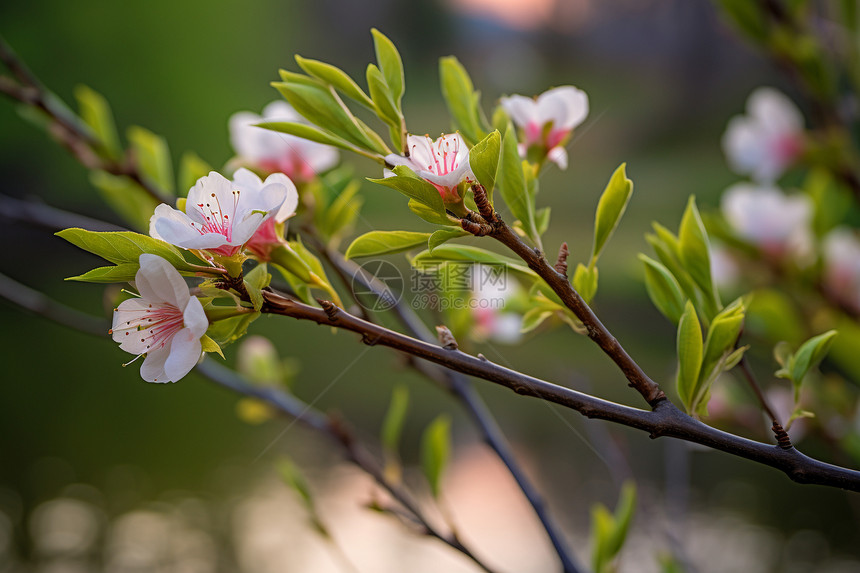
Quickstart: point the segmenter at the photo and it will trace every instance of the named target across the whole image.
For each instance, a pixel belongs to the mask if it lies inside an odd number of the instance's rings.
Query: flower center
[[[453,148],[449,139],[444,136],[434,143],[429,137],[427,138],[430,143],[430,147],[433,153],[434,164],[426,166],[429,171],[439,176],[446,175],[456,170],[459,166],[459,157],[460,143],[459,138],[455,138]],[[414,151],[416,146],[412,146]]]
[[[210,202],[196,204],[197,211],[201,214],[205,222],[201,224],[194,222],[190,224],[202,235],[209,233],[213,233],[223,235],[228,241],[232,241],[232,226],[233,222],[231,215],[235,218],[235,214],[239,201],[241,191],[237,190],[232,190],[233,202],[232,206],[226,206],[230,210],[226,213],[223,205],[221,205],[218,196],[214,193],[210,193]]]
[[[184,327],[183,313],[176,307],[168,303],[161,303],[156,305],[150,304],[147,308],[140,311],[136,317],[126,322],[121,326],[111,330],[110,334],[117,332],[123,332],[125,337],[138,336],[141,344],[145,344],[145,349],[141,355],[152,350],[164,347],[174,334]]]

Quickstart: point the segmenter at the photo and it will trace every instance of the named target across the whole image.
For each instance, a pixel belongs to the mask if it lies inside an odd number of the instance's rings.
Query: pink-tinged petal
[[[196,336],[188,327],[179,331],[174,336],[170,348],[169,354],[164,364],[164,371],[167,377],[167,381],[176,382],[189,373],[194,367],[200,359],[202,352],[202,346],[200,340],[200,336]]]
[[[156,207],[153,215],[150,219],[150,227],[149,232],[151,237],[175,244],[170,240],[166,239],[158,233],[157,222],[162,219],[172,219],[185,226],[190,226],[193,222],[186,214],[167,205],[162,203]]]
[[[147,354],[140,371],[141,376],[145,381],[153,383],[166,383],[171,381],[165,370],[165,364],[169,357],[170,353],[170,347],[166,346],[157,350],[152,351]]]
[[[549,151],[547,155],[547,159],[552,162],[556,164],[561,170],[565,170],[568,165],[568,156],[567,152],[565,148],[560,146],[556,146]]]
[[[784,94],[772,88],[764,87],[755,90],[747,100],[747,114],[760,124],[768,133],[790,133],[803,131],[804,125],[804,119],[796,105]]]
[[[265,186],[273,183],[279,184],[286,188],[286,196],[281,206],[275,214],[274,218],[277,223],[282,223],[296,214],[299,203],[299,195],[295,184],[285,175],[281,173],[275,173],[266,178]]]
[[[143,299],[152,302],[164,302],[180,309],[184,308],[188,303],[190,296],[187,284],[177,270],[164,259],[156,255],[145,253],[139,256],[140,267],[135,277],[135,284]]]
[[[209,321],[198,298],[191,297],[183,312],[183,321],[185,328],[189,330],[196,338],[200,339],[209,327]]]
[[[520,95],[514,95],[500,98],[500,103],[503,108],[511,118],[515,125],[524,128],[530,123],[535,122],[539,122],[539,115],[536,102],[531,98]]]
[[[423,136],[409,135],[407,138],[407,146],[409,153],[408,159],[402,158],[400,159],[406,159],[407,163],[392,163],[393,165],[402,164],[410,165],[410,167],[433,171],[436,161],[434,151],[433,140],[428,136]]]
[[[263,110],[263,117],[268,121],[278,121],[301,122],[305,121],[303,117],[294,110],[294,108],[285,101],[281,100],[275,100],[267,105]]]
[[[244,214],[243,218],[234,225],[233,232],[233,241],[230,243],[241,246],[246,243],[254,234],[268,217],[267,212],[257,211],[252,211]]]
[[[191,222],[186,224],[173,219],[160,219],[154,222],[154,229],[161,239],[174,245],[187,249],[215,249],[226,245],[230,245],[230,241],[223,235],[219,233],[202,233],[196,229],[200,227],[194,227]]]
[[[588,114],[589,106],[587,94],[583,91],[573,86],[562,86],[546,91],[537,98],[538,119],[542,125],[552,120],[554,129],[567,131],[573,129],[584,121]]]
[[[231,145],[238,155],[253,160],[255,160],[265,155],[267,151],[265,144],[264,129],[255,126],[265,120],[256,114],[249,112],[238,112],[230,117],[228,125],[229,129]]]

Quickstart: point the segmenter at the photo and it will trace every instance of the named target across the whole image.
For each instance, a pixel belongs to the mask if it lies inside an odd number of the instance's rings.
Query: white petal
[[[210,233],[200,234],[192,225],[192,221],[186,217],[184,221],[174,217],[169,218],[160,218],[151,223],[155,226],[150,232],[167,242],[186,249],[213,249],[230,244],[224,235],[217,233]],[[179,211],[179,215],[186,216]]]
[[[507,344],[514,344],[520,341],[522,337],[521,328],[522,330],[522,317],[518,314],[509,312],[505,313],[500,312],[496,314],[494,323],[492,328],[491,337],[496,341]]]
[[[202,353],[202,348],[199,335],[198,337],[188,328],[184,328],[176,333],[171,342],[169,355],[164,364],[164,370],[169,381],[176,382],[185,376],[196,365],[200,358]]]
[[[252,193],[257,191],[263,186],[263,181],[253,172],[245,168],[240,168],[235,171],[232,178],[233,186],[234,187],[244,191],[247,190]]]
[[[231,145],[238,155],[252,160],[256,160],[265,155],[265,150],[263,146],[264,140],[260,135],[264,130],[255,126],[257,124],[262,122],[263,118],[250,112],[239,112],[230,116],[229,123],[229,129]]]
[[[268,176],[264,184],[266,186],[273,184],[278,184],[286,188],[286,197],[274,217],[277,223],[282,223],[295,214],[299,203],[299,197],[297,189],[292,180],[283,173],[275,173]]]
[[[185,281],[176,269],[164,259],[156,255],[145,253],[139,256],[140,267],[135,277],[135,283],[143,299],[149,302],[166,302],[180,309],[184,308],[188,303],[190,296],[188,287]]]
[[[520,95],[514,95],[501,98],[500,103],[516,125],[523,127],[532,122],[539,122],[537,106],[537,103],[531,98]]]
[[[784,94],[772,88],[764,87],[755,90],[749,97],[747,103],[747,113],[770,132],[782,134],[799,132],[803,130],[804,124],[803,117],[796,105]]]
[[[436,160],[433,142],[429,136],[419,136],[411,135],[407,137],[407,147],[409,151],[409,157],[406,161],[412,161],[410,167],[416,166],[421,169],[435,171]],[[389,162],[395,165],[400,164],[409,164],[407,163],[395,163]]]
[[[263,110],[263,117],[268,121],[306,122],[298,112],[288,103],[282,100],[275,100],[267,105]]]
[[[218,211],[233,216],[236,200],[233,194],[234,188],[230,180],[212,170],[208,175],[200,178],[189,192],[185,210],[186,214],[194,218],[193,210],[199,212],[202,208],[204,219],[209,209]]]
[[[171,381],[165,371],[165,363],[169,357],[170,351],[170,347],[166,346],[152,351],[147,354],[141,367],[140,373],[142,378],[148,382],[166,383]]]
[[[560,146],[556,146],[549,151],[547,155],[547,159],[552,162],[556,164],[561,170],[565,170],[568,165],[568,156],[567,152],[565,148]]]
[[[744,116],[736,116],[730,120],[722,138],[722,146],[730,167],[736,173],[743,175],[752,173],[763,160],[765,152],[765,144],[763,140],[763,135],[753,122]]]
[[[183,322],[186,329],[199,339],[207,330],[209,326],[209,322],[203,309],[202,305],[197,297],[191,297],[183,313]]]
[[[552,120],[554,129],[567,130],[575,128],[587,117],[589,109],[587,93],[573,86],[562,86],[546,91],[537,98],[538,121],[542,125]]]
[[[232,238],[229,244],[235,246],[243,245],[253,236],[268,216],[266,212],[254,210],[245,212],[242,219],[234,223],[232,231]]]
[[[339,163],[339,153],[336,148],[316,142],[305,140],[299,140],[304,143],[301,152],[303,157],[307,161],[314,173],[319,174],[327,171]]]

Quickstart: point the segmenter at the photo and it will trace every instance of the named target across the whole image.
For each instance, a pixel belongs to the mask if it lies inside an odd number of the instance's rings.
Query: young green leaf
[[[691,302],[687,300],[684,312],[679,320],[677,336],[677,351],[679,362],[679,367],[677,383],[678,393],[689,414],[693,412],[693,402],[702,362],[703,354],[703,344],[701,328],[694,306]]]
[[[480,263],[490,265],[501,265],[531,282],[537,280],[537,275],[520,261],[470,245],[446,244],[437,247],[432,251],[422,251],[412,258],[411,263],[418,270],[437,268],[442,263],[449,262]]]
[[[105,283],[117,283],[133,281],[137,272],[140,267],[139,264],[129,263],[124,263],[114,266],[99,267],[81,275],[65,278],[68,280],[82,282]]]
[[[470,150],[469,157],[470,166],[479,183],[484,186],[492,202],[492,194],[495,183],[500,157],[501,137],[499,131],[495,130],[479,142]]]
[[[368,179],[372,182],[387,186],[400,192],[408,197],[417,201],[425,205],[435,212],[444,216],[445,210],[441,195],[437,189],[431,184],[418,176],[406,166],[396,166],[393,170],[395,176],[378,179]]]
[[[347,73],[333,65],[319,61],[305,58],[295,54],[295,59],[298,64],[307,74],[331,85],[343,94],[369,109],[374,110],[374,103],[370,98]]]
[[[481,124],[481,118],[478,109],[479,102],[473,87],[472,81],[462,64],[453,56],[440,58],[440,77],[443,97],[456,126],[468,143],[472,146],[485,137],[486,131]]]
[[[422,219],[432,224],[450,226],[460,222],[445,213],[436,210],[415,199],[410,199],[408,202],[408,207],[411,211]]]
[[[347,233],[360,212],[363,202],[363,198],[356,195],[360,189],[360,182],[353,180],[337,196],[327,208],[316,210],[314,214],[317,219],[318,229],[327,237],[332,237]]]
[[[183,257],[179,249],[163,241],[133,232],[124,231],[120,232],[95,232],[77,228],[69,228],[55,234],[82,249],[97,255],[115,264],[131,263],[138,266],[140,254],[149,253],[162,257],[179,271],[193,272],[195,270]]]
[[[271,281],[272,276],[267,272],[266,263],[260,263],[245,275],[244,283],[252,303],[254,310],[259,311],[263,305],[262,289],[268,286]]]
[[[409,250],[417,247],[426,245],[432,234],[428,233],[402,231],[371,231],[355,239],[344,254],[347,259],[390,254]]]
[[[660,263],[640,253],[637,257],[644,263],[646,289],[655,307],[667,318],[676,325],[683,313],[686,299],[682,293],[677,281],[671,273]]]
[[[392,97],[398,111],[401,109],[401,101],[405,90],[404,71],[401,57],[396,47],[391,40],[374,27],[371,31],[373,36],[375,53],[378,65],[391,92]]]
[[[75,88],[75,96],[78,101],[81,118],[90,129],[98,142],[101,152],[110,159],[117,160],[122,157],[122,150],[111,110],[107,100],[99,93],[84,85],[80,85]]]
[[[396,455],[399,448],[400,439],[408,408],[409,400],[409,395],[408,388],[401,384],[394,387],[392,392],[391,401],[382,424],[381,435],[381,441],[384,448],[389,452]]]
[[[287,458],[282,458],[278,464],[278,470],[283,481],[295,491],[298,495],[306,509],[313,515],[315,514],[315,508],[312,494],[307,481],[296,465],[292,461]]]
[[[594,240],[591,260],[596,261],[605,245],[617,226],[627,206],[633,190],[633,183],[626,175],[626,164],[623,164],[616,169],[599,200],[596,212]]]
[[[134,162],[147,180],[156,186],[163,192],[174,195],[174,186],[173,167],[168,147],[165,139],[139,126],[133,126],[128,129],[127,135],[133,154]]]
[[[386,83],[382,73],[376,65],[372,64],[368,64],[366,71],[366,77],[370,93],[374,106],[374,110],[381,119],[393,127],[400,127],[402,118],[389,88]],[[393,142],[395,146],[399,148],[400,144],[400,138],[399,135]]]
[[[211,338],[222,348],[241,338],[246,332],[251,323],[259,317],[261,313],[257,311],[253,311],[214,322],[210,326],[205,334]]]
[[[452,227],[437,230],[432,234],[428,240],[428,250],[432,253],[435,248],[450,240],[470,235],[471,234],[460,228]]]
[[[315,127],[300,123],[292,122],[261,122],[255,126],[278,132],[285,133],[320,143],[336,147],[353,152],[359,152],[357,147],[341,138],[323,131]]]
[[[628,480],[623,485],[615,511],[614,518],[614,526],[612,534],[608,539],[607,548],[609,554],[613,557],[619,553],[624,544],[635,509],[636,505],[636,487],[634,482]]]
[[[509,126],[504,135],[502,145],[500,169],[498,175],[499,190],[505,203],[513,216],[520,220],[529,236],[534,237],[534,219],[532,198],[528,192],[522,161],[517,150],[517,141],[514,128]]]
[[[591,302],[597,291],[598,283],[598,271],[597,267],[587,267],[579,263],[574,273],[572,282],[574,287],[587,304]]]
[[[791,360],[790,367],[791,378],[796,384],[800,384],[808,372],[819,363],[823,360],[829,350],[834,338],[837,334],[837,330],[831,330],[811,338],[802,344]]]
[[[679,240],[680,258],[685,268],[705,297],[714,300],[716,307],[720,307],[712,280],[708,237],[703,223],[695,203],[695,197],[691,196],[681,222],[679,233]]]
[[[450,428],[451,424],[450,418],[443,414],[436,418],[426,429],[422,438],[421,456],[424,473],[430,485],[431,491],[434,497],[438,497],[441,489],[441,477],[450,456],[451,442]]]

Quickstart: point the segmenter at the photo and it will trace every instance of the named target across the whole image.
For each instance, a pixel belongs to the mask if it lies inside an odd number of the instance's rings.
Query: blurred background
[[[369,29],[376,26],[396,42],[406,65],[405,111],[411,132],[437,134],[450,129],[438,86],[438,57],[454,54],[466,65],[488,108],[504,93],[537,94],[554,85],[573,84],[589,93],[592,112],[570,147],[570,168],[546,175],[538,202],[554,209],[546,249],[568,240],[574,262],[588,257],[596,200],[615,167],[623,161],[636,188],[624,221],[602,259],[597,312],[648,373],[671,388],[675,365],[673,328],[650,306],[635,255],[648,250],[642,237],[654,219],[676,229],[688,195],[695,194],[702,210],[714,210],[722,190],[737,179],[726,168],[719,143],[725,125],[757,85],[773,85],[795,94],[769,62],[743,44],[706,0],[431,0],[355,2],[349,0],[225,2],[151,0],[147,3],[32,1],[0,4],[0,32],[46,84],[69,103],[76,85],[86,84],[108,97],[121,130],[138,124],[168,138],[174,158],[191,149],[217,168],[231,157],[226,120],[240,109],[258,112],[278,95],[269,85],[279,68],[296,69],[292,54],[330,61],[360,79],[374,52]],[[177,384],[147,385],[108,336],[91,337],[53,324],[2,301],[0,305],[3,368],[0,407],[0,571],[349,571],[329,545],[311,530],[301,505],[277,477],[272,464],[286,453],[305,470],[337,543],[360,571],[472,571],[472,565],[437,543],[410,535],[391,518],[363,509],[376,496],[373,485],[343,461],[337,447],[285,419],[250,425],[237,416],[237,397],[193,373]],[[621,480],[634,476],[640,488],[640,504],[621,571],[657,571],[660,554],[674,553],[695,571],[859,571],[858,497],[829,489],[796,485],[774,469],[594,421],[481,382],[478,386],[584,562],[587,558],[589,509],[596,500],[614,506]],[[421,431],[441,410],[452,414],[456,453],[445,483],[446,501],[466,538],[501,571],[550,571],[556,567],[550,546],[505,472],[485,449],[455,401],[410,371],[392,351],[363,347],[353,335],[272,318],[252,325],[301,365],[293,390],[318,408],[339,411],[356,426],[358,435],[374,441],[394,383],[406,383],[413,398],[404,436],[405,462],[414,465]],[[99,201],[86,172],[67,153],[19,116],[11,101],[0,101],[0,193],[120,223]],[[108,317],[101,285],[62,282],[97,265],[96,259],[42,230],[0,217],[0,239],[5,246],[0,272],[89,314]],[[475,350],[539,377],[641,407],[610,362],[586,339],[560,329],[528,336],[519,346],[481,345]],[[400,228],[427,230],[395,192],[364,183],[365,208],[355,233]],[[361,175],[378,176],[373,164],[349,158]],[[832,452],[813,442],[806,451],[832,460]]]

